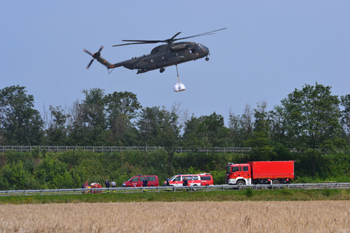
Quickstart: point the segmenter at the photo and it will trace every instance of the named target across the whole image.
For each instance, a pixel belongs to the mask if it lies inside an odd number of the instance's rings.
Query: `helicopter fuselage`
[[[98,60],[101,64],[105,65],[109,69],[113,69],[119,67],[124,67],[131,70],[137,69],[138,70],[137,74],[146,72],[158,69],[162,72],[165,70],[161,68],[199,59],[208,56],[210,50],[205,46],[201,44],[193,42],[180,42],[178,43],[174,43],[162,45],[158,46],[153,49],[150,54],[137,57],[127,60],[113,64],[110,63],[100,56],[100,54],[93,55],[94,58]]]

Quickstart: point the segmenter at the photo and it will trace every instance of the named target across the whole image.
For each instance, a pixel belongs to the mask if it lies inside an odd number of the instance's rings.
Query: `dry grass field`
[[[158,202],[136,203],[99,203],[89,204],[85,203],[75,204],[48,204],[0,205],[0,232],[212,232],[321,232],[350,232],[350,201],[299,201],[287,202],[283,201],[259,202],[244,201],[246,202]]]

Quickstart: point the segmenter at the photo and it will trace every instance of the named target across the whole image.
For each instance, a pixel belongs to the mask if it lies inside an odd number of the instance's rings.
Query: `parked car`
[[[158,176],[154,175],[137,175],[139,176],[134,176],[129,179],[129,180],[124,182],[122,185],[122,187],[142,187],[143,185],[143,180],[145,177],[148,181],[147,187],[148,186],[159,186],[159,183]]]
[[[201,181],[201,185],[204,186],[214,185],[214,183],[212,175],[209,173],[202,173],[200,174],[199,174]]]
[[[188,186],[206,186],[215,184],[213,182],[213,180],[212,175],[209,173],[202,173],[200,174],[182,174],[176,175],[171,178],[170,177],[169,185],[172,186],[183,186],[183,181],[186,177],[188,181]],[[166,180],[163,184],[165,187],[167,184]]]

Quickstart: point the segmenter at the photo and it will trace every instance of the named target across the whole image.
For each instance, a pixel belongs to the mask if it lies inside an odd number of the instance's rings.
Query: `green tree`
[[[183,143],[186,147],[191,148],[195,151],[199,148],[205,147],[206,145],[204,141],[202,140],[202,136],[198,130],[199,124],[203,121],[204,117],[202,116],[198,118],[193,115],[195,114],[193,114],[190,119],[187,120],[184,125],[183,141],[185,141]]]
[[[283,107],[279,106],[275,106],[273,110],[268,113],[269,124],[270,134],[270,138],[273,143],[274,146],[282,147],[286,147],[290,148],[293,147],[290,140],[289,139],[287,134],[288,124],[286,119],[286,115],[285,110]]]
[[[342,105],[344,109],[342,110],[341,123],[343,130],[343,132],[347,141],[348,147],[350,144],[350,94],[343,96],[341,96],[341,105]]]
[[[107,112],[108,118],[113,119],[119,114],[121,113],[125,115],[129,120],[134,119],[137,115],[137,111],[142,107],[137,98],[136,94],[135,94],[131,92],[124,91],[126,92],[115,92],[111,94],[109,94],[105,96],[105,100],[107,107]]]
[[[229,131],[228,130],[224,125],[224,116],[214,113],[208,116],[203,116],[203,120],[198,124],[198,131],[201,136],[201,139],[205,142],[207,146],[212,148],[212,154],[214,158],[214,148],[223,146],[227,143],[226,139],[228,135]]]
[[[180,133],[182,126],[179,122],[178,109],[174,107],[173,107],[171,111],[167,111],[164,107],[161,112],[160,131],[158,137],[158,142],[161,144],[159,145],[164,147],[168,154],[168,163],[170,168],[172,168],[173,161],[173,157],[176,149],[178,148],[180,141]]]
[[[230,110],[229,119],[229,124],[228,122],[229,128],[230,144],[228,145],[235,147],[243,147],[244,145],[244,141],[252,137],[253,129],[252,117],[251,108],[249,104],[247,104],[244,113],[241,115],[236,115],[232,112]]]
[[[67,176],[65,173],[67,172],[67,165],[53,158],[49,157],[46,157],[38,166],[35,173],[35,178],[43,185],[47,187],[45,188],[60,188],[64,186],[65,182],[63,178]]]
[[[73,145],[104,145],[105,141],[104,136],[107,126],[105,111],[105,105],[104,90],[99,88],[92,88],[94,89],[86,90],[81,91],[85,94],[85,98],[80,104],[78,101],[74,103],[71,111],[72,121],[70,124],[70,139]]]
[[[0,116],[1,122],[0,127],[0,131],[3,136],[6,140],[7,144],[18,145],[40,145],[43,135],[43,121],[38,111],[34,109],[34,99],[33,95],[27,95],[24,87],[17,86],[6,87],[0,91]]]
[[[275,159],[276,154],[273,150],[273,147],[271,137],[271,129],[270,124],[269,113],[265,110],[267,106],[266,102],[261,103],[263,104],[258,104],[257,109],[254,109],[254,116],[255,120],[254,125],[254,129],[252,137],[245,141],[245,146],[251,147],[250,160],[270,160]]]
[[[104,90],[99,88],[95,88],[88,90],[84,90],[81,92],[85,94],[85,98],[82,102],[84,114],[84,122],[88,124],[88,127],[95,128],[99,127],[100,128],[105,129],[106,127],[105,110],[105,101]]]
[[[296,89],[285,98],[281,102],[285,112],[286,120],[288,127],[286,132],[294,147],[305,150],[312,159],[312,165],[313,175],[316,175],[316,166],[322,152],[327,152],[339,146],[342,142],[340,138],[341,127],[339,121],[341,114],[339,107],[340,102],[337,96],[331,94],[331,87],[316,83],[316,86],[306,85],[300,90]]]
[[[139,110],[142,106],[137,99],[136,95],[130,92],[114,92],[113,94],[109,94],[104,97],[106,105],[107,124],[108,130],[107,139],[110,143],[120,145],[134,145],[136,137],[136,131],[134,126],[131,121],[135,118]]]
[[[152,145],[153,146],[158,145],[157,141],[157,137],[160,131],[161,111],[159,106],[156,106],[152,107],[148,107],[141,109],[141,111],[137,121],[136,124],[138,128],[140,137],[140,140],[144,146]]]
[[[31,174],[24,168],[23,162],[19,162],[17,163],[12,163],[5,165],[2,169],[2,175],[4,180],[3,184],[7,184],[6,187],[0,187],[0,189],[17,189],[17,190],[21,189],[34,188],[30,186],[30,182],[33,178]]]
[[[144,146],[150,145],[157,146],[163,146],[168,153],[168,163],[171,168],[174,153],[179,143],[179,136],[181,128],[182,127],[177,119],[179,118],[177,113],[178,109],[174,108],[170,111],[166,111],[165,107],[161,108],[159,106],[150,108],[148,107],[142,109],[137,122],[136,123],[139,132],[140,140]]]
[[[61,106],[54,107],[50,105],[49,109],[52,121],[48,123],[48,129],[46,130],[46,134],[47,140],[49,145],[66,145],[68,131],[66,123],[67,123],[67,119],[71,116],[70,115],[65,113],[65,112],[61,107]]]

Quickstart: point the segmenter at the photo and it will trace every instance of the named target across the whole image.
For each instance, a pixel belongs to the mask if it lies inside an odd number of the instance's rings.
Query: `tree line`
[[[68,109],[57,106],[51,106],[42,114],[34,108],[34,96],[28,94],[24,86],[11,86],[0,89],[0,145],[106,146],[161,146],[165,150],[112,153],[97,153],[77,151],[71,151],[56,153],[34,150],[30,154],[12,151],[0,153],[0,189],[51,188],[70,188],[77,187],[86,180],[101,182],[107,178],[115,179],[118,185],[134,174],[156,174],[163,180],[176,173],[212,172],[217,184],[224,183],[225,167],[226,162],[243,163],[254,160],[295,160],[295,171],[298,181],[310,181],[308,177],[315,179],[335,179],[341,181],[348,181],[350,172],[350,95],[340,96],[331,94],[331,86],[316,85],[307,85],[295,90],[282,100],[281,104],[268,111],[266,102],[259,103],[254,109],[247,105],[241,115],[230,111],[227,127],[221,114],[214,113],[197,117],[193,114],[189,117],[187,113],[181,109],[179,104],[175,104],[168,109],[162,106],[143,107],[134,93],[128,92],[105,93],[103,89],[97,88],[82,91],[85,98],[81,101],[75,101]],[[196,153],[197,148],[210,147],[252,147],[248,154],[225,154],[212,152],[208,154]],[[191,153],[178,154],[174,151],[179,146],[193,149]]]
[[[252,147],[252,159],[261,160],[277,159],[276,148],[292,148],[298,151],[302,151],[312,158],[313,168],[316,173],[316,162],[323,153],[331,153],[338,149],[347,149],[350,142],[350,94],[340,97],[331,93],[331,87],[316,83],[313,85],[305,84],[300,90],[296,89],[285,98],[281,100],[281,104],[268,111],[266,102],[259,103],[253,110],[250,105],[246,105],[243,114],[229,113],[228,126],[225,125],[223,116],[214,112],[210,115],[199,116],[191,115],[181,109],[179,104],[175,104],[169,109],[163,106],[143,107],[137,98],[136,94],[127,91],[123,92],[105,93],[104,89],[96,88],[82,91],[85,98],[81,101],[76,101],[67,109],[60,106],[51,106],[41,115],[39,111],[34,108],[34,96],[27,94],[26,88],[22,86],[9,86],[0,90],[0,145],[41,145],[70,146],[74,145],[93,146],[163,146],[169,155],[169,163],[171,163],[174,151],[178,146],[187,147],[195,149],[201,147]]]

